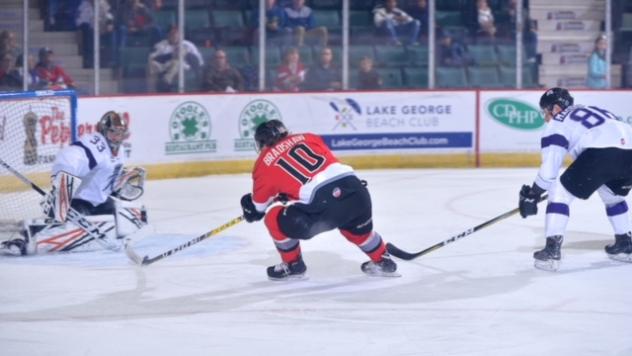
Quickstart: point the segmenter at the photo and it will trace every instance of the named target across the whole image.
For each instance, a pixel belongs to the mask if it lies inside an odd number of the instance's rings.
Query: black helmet
[[[558,104],[557,105],[563,110],[572,105],[573,105],[574,100],[567,89],[558,87],[556,87],[547,90],[541,97],[540,100],[539,105],[541,109],[546,109],[552,111],[554,105]]]
[[[113,111],[107,111],[99,121],[95,130],[104,136],[112,152],[116,154],[123,141],[129,137],[128,128],[128,123],[117,113]]]
[[[268,121],[261,124],[256,128],[255,136],[254,136],[258,150],[260,150],[267,146],[269,147],[274,145],[283,138],[288,135],[288,130],[281,121],[275,119]]]

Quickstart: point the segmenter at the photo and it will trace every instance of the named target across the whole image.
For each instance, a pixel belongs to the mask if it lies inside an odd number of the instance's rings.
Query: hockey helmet
[[[108,111],[100,118],[95,130],[104,136],[113,153],[116,153],[123,141],[129,137],[127,121],[122,118],[121,115],[113,111]]]
[[[257,146],[257,149],[260,150],[267,146],[269,147],[274,145],[283,138],[288,135],[288,131],[284,124],[279,120],[274,119],[263,123],[259,125],[256,129],[254,138]]]
[[[539,104],[540,108],[544,110],[552,111],[554,106],[557,105],[563,110],[572,105],[573,105],[574,99],[566,88],[555,87],[550,89],[549,89],[541,96]]]

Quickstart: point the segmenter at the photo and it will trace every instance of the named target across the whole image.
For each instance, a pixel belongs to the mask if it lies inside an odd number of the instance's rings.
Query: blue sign
[[[326,135],[322,136],[326,144],[333,150],[365,150],[388,149],[404,149],[427,148],[472,148],[472,132],[434,132],[432,133],[394,133],[360,134]]]

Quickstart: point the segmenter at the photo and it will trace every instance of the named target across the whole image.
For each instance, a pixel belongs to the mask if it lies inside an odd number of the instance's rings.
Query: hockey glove
[[[537,185],[538,184],[533,184],[533,186],[523,185],[520,191],[519,196],[519,207],[520,215],[524,218],[532,215],[536,215],[538,210],[537,205],[544,190]]]
[[[252,222],[261,220],[265,215],[265,213],[261,213],[257,211],[252,200],[252,194],[248,193],[241,198],[241,206],[243,211],[243,215],[246,221],[250,223]]]

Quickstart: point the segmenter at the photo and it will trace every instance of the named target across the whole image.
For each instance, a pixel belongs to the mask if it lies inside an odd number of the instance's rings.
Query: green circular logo
[[[172,141],[201,141],[209,139],[211,132],[211,123],[210,116],[206,109],[201,105],[195,102],[189,101],[181,104],[175,109],[171,116],[170,123],[170,134]]]
[[[533,130],[538,129],[544,125],[544,119],[540,111],[529,104],[513,99],[499,98],[488,102],[486,106],[489,114],[496,120],[502,124],[515,129],[524,130]]]
[[[278,120],[282,120],[279,109],[271,102],[266,100],[259,99],[249,102],[239,115],[238,127],[240,136],[243,139],[253,139],[256,128],[259,124],[275,119]]]

